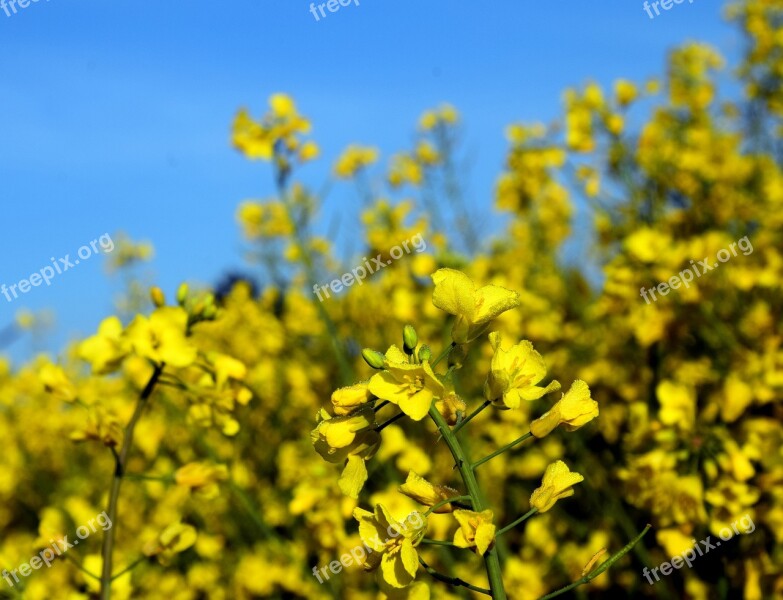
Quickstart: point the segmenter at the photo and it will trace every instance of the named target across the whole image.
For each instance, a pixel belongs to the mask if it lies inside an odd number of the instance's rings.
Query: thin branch
[[[404,412],[400,412],[383,423],[375,427],[375,431],[378,432],[382,431],[386,427],[406,416]]]
[[[117,510],[119,495],[127,464],[128,457],[132,446],[135,428],[158,381],[164,369],[164,363],[155,366],[154,370],[147,384],[140,395],[133,414],[125,429],[121,449],[115,460],[115,470],[109,497],[109,503],[107,511],[109,522],[116,524],[117,520]],[[111,596],[112,566],[112,560],[116,529],[116,525],[109,528],[104,535],[101,553],[102,558],[101,593],[101,600],[109,600]]]
[[[423,568],[435,579],[448,584],[452,585],[465,587],[473,591],[493,597],[490,590],[478,587],[468,583],[463,580],[462,579],[448,576],[441,573],[431,567],[419,556],[419,561]]]
[[[490,454],[479,460],[471,465],[471,468],[475,470],[477,468],[481,465],[495,457],[510,449],[529,438],[532,437],[532,433],[528,432],[519,438],[506,445],[494,452]]]
[[[61,556],[73,564],[81,571],[87,575],[98,581],[101,581],[101,577],[92,573],[88,570],[76,559],[72,557],[66,553]]]
[[[456,425],[452,430],[455,434],[461,430],[464,426],[491,404],[491,401],[487,400],[475,410],[466,418],[461,422]]]
[[[649,523],[641,533],[622,549],[594,570],[571,584],[567,586],[540,598],[539,600],[548,600],[565,593],[579,586],[587,583],[600,575],[611,567],[616,562],[633,549],[633,548],[652,527]]]
[[[148,556],[142,555],[124,569],[118,573],[112,576],[112,581],[120,577],[133,569],[139,564],[144,561],[148,559]]]
[[[453,542],[442,540],[438,540],[427,538],[423,538],[420,543],[425,544],[443,546],[450,546],[457,547]]]
[[[444,359],[449,353],[453,348],[457,346],[456,342],[452,342],[449,346],[445,348],[437,358],[436,358],[434,362],[430,363],[430,365],[433,369]]]
[[[470,501],[471,497],[468,495],[462,495],[449,498],[441,501],[437,503],[431,507],[426,511],[425,516],[428,516],[439,508],[447,504],[458,502],[466,500]]]
[[[513,522],[496,532],[495,536],[496,538],[500,536],[504,533],[512,529],[517,525],[523,522],[537,512],[538,508],[531,508],[531,510],[526,513],[522,516]]]

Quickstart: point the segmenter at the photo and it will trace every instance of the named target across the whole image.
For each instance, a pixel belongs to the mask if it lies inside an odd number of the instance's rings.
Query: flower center
[[[423,377],[419,376],[413,377],[407,375],[406,380],[408,384],[408,392],[411,396],[421,390],[424,386],[424,382]]]

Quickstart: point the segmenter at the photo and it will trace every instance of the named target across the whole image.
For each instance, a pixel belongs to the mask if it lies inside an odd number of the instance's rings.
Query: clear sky
[[[384,157],[409,147],[415,121],[423,110],[446,100],[461,110],[465,124],[465,147],[475,161],[469,185],[475,206],[489,210],[492,186],[502,164],[505,125],[514,121],[550,120],[559,113],[563,88],[593,80],[606,84],[621,76],[641,81],[661,72],[666,51],[683,40],[706,40],[730,56],[738,54],[740,41],[733,27],[724,24],[718,0],[687,0],[651,20],[638,0],[554,0],[535,2],[515,0],[360,0],[316,22],[305,0],[258,0],[129,2],[125,0],[40,0],[7,16],[0,8],[0,283],[13,284],[78,248],[105,233],[127,232],[132,238],[152,240],[157,254],[150,267],[156,281],[170,294],[181,280],[213,282],[228,268],[242,266],[242,245],[233,214],[240,200],[272,196],[271,181],[263,164],[246,162],[229,145],[229,127],[236,109],[243,104],[260,115],[271,92],[289,92],[314,123],[314,137],[322,147],[324,159],[306,168],[305,179],[314,184],[323,181],[335,156],[350,142],[370,143],[381,148]],[[53,309],[58,327],[45,346],[56,350],[66,339],[92,332],[102,317],[110,314],[118,283],[107,280],[100,260],[89,260],[9,303],[0,295],[0,330],[19,309]],[[332,210],[355,208],[352,192],[339,190],[331,195]],[[28,357],[33,347],[23,339],[10,348],[14,358]]]

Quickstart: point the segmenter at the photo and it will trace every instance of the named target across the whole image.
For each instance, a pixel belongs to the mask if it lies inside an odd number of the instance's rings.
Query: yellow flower
[[[423,419],[427,414],[433,400],[441,397],[444,393],[444,386],[437,378],[429,365],[426,361],[420,365],[410,364],[406,355],[395,346],[391,346],[387,352],[385,362],[386,370],[373,376],[369,383],[369,391],[382,400],[386,400],[399,406],[402,411],[416,421]]]
[[[300,150],[300,143],[296,136],[297,133],[307,133],[311,130],[309,121],[298,114],[294,101],[286,94],[273,94],[269,100],[270,110],[263,118],[261,122],[255,121],[244,108],[238,112],[232,127],[232,139],[234,146],[250,159],[271,160],[279,152],[292,153],[299,150],[301,160],[314,157],[317,147],[306,143]],[[276,158],[285,164],[287,160],[285,156],[278,154]]]
[[[263,203],[255,201],[244,201],[237,210],[237,218],[243,230],[243,234],[248,238],[252,239],[264,237],[282,237],[290,235],[293,231],[293,225],[288,215],[287,209],[283,203],[274,201]]]
[[[282,119],[290,118],[296,116],[297,112],[295,104],[291,97],[282,93],[277,93],[270,96],[269,103],[275,117]]]
[[[190,489],[206,499],[217,497],[219,493],[218,482],[228,479],[228,471],[225,465],[213,465],[205,463],[196,462],[192,462],[178,469],[175,474],[175,478],[176,484]]]
[[[350,386],[337,389],[332,393],[331,400],[333,407],[334,414],[338,416],[343,416],[348,415],[371,400],[374,395],[369,391],[368,382],[361,382]]]
[[[349,447],[356,442],[361,435],[375,426],[375,414],[371,407],[366,407],[366,409],[358,411],[350,416],[338,417],[331,417],[322,410],[320,415],[321,419],[313,433],[314,442],[323,443],[328,447],[326,454],[332,455],[338,450]],[[321,453],[322,447],[317,444],[316,449]]]
[[[149,318],[138,314],[128,327],[126,333],[128,339],[135,353],[158,364],[164,363],[176,367],[186,367],[195,361],[197,353],[196,349],[186,336],[186,330],[188,318],[187,314],[181,307],[164,307],[155,310]]]
[[[451,105],[445,103],[436,109],[424,112],[420,118],[419,123],[419,128],[423,131],[430,131],[436,128],[439,124],[448,125],[453,125],[459,120],[459,112]]]
[[[39,377],[46,391],[56,397],[66,402],[73,402],[77,396],[76,388],[60,366],[47,363],[40,368],[39,373]]]
[[[572,496],[574,493],[572,486],[584,480],[582,475],[575,472],[571,472],[566,464],[562,461],[558,460],[547,467],[542,480],[542,485],[533,492],[530,498],[530,505],[542,513],[548,511],[553,507],[557,500]]]
[[[438,119],[437,114],[433,111],[427,111],[420,116],[419,126],[422,130],[427,131],[432,130],[437,125]]]
[[[538,438],[544,437],[557,427],[562,424],[567,431],[574,431],[597,417],[599,413],[598,403],[591,398],[588,385],[583,380],[576,380],[568,391],[552,408],[539,418],[532,422],[530,429],[532,434]]]
[[[615,82],[614,86],[615,96],[618,103],[622,106],[626,106],[634,101],[638,95],[637,87],[630,81],[621,79]]]
[[[459,495],[458,491],[447,486],[435,485],[431,483],[413,471],[410,471],[404,484],[399,488],[399,492],[425,506],[433,506],[445,500]],[[448,513],[454,511],[453,506],[449,503],[435,510],[434,513]]]
[[[78,351],[79,356],[91,365],[93,374],[97,375],[110,373],[118,369],[128,353],[127,342],[122,338],[123,327],[119,318],[112,316],[102,321],[99,326],[97,334],[85,340],[79,344]]]
[[[487,285],[477,289],[473,281],[463,273],[454,269],[442,268],[431,275],[435,286],[433,293],[433,304],[438,308],[457,317],[452,329],[452,340],[458,344],[463,344],[478,338],[488,326],[490,322],[502,313],[520,305],[521,301],[518,293],[495,285]]]
[[[299,149],[299,159],[303,162],[305,162],[316,159],[320,154],[320,148],[315,142],[311,141],[306,141]]]
[[[377,504],[373,513],[360,508],[354,508],[353,516],[359,523],[359,535],[366,546],[371,550],[364,564],[365,570],[372,571],[380,567],[378,574],[381,581],[394,588],[403,588],[413,583],[418,567],[418,554],[415,548],[424,536],[427,528],[427,519],[422,513],[412,512],[402,521],[395,520],[383,505]]]
[[[481,512],[477,512],[468,510],[455,510],[453,514],[461,526],[455,533],[453,543],[460,548],[476,548],[477,552],[481,555],[485,554],[494,541],[495,536],[496,526],[492,523],[494,516],[492,510],[486,510]]]
[[[423,177],[423,172],[419,163],[414,160],[411,156],[404,154],[398,154],[393,157],[389,170],[388,178],[390,185],[396,188],[406,183],[416,186],[422,183]]]
[[[381,439],[379,434],[375,429],[375,414],[371,406],[365,406],[349,416],[332,417],[322,409],[318,415],[319,423],[311,433],[311,440],[316,451],[328,462],[336,464],[345,462],[345,466],[338,484],[344,494],[352,498],[357,498],[368,476],[365,461],[373,456],[379,447]]]
[[[453,426],[456,425],[460,417],[464,417],[466,412],[466,403],[456,393],[451,385],[448,385],[442,397],[435,402],[435,407],[441,414],[449,425]]]
[[[542,357],[533,347],[532,343],[526,340],[504,351],[501,346],[501,335],[497,332],[489,333],[490,343],[495,352],[491,360],[490,372],[484,386],[484,396],[496,406],[505,409],[517,409],[523,399],[530,401],[541,398],[544,394],[559,390],[560,386],[559,382],[553,381],[545,388],[535,385],[546,376],[546,366]]]
[[[169,526],[161,532],[157,539],[145,544],[142,551],[146,556],[156,556],[161,564],[167,565],[175,554],[183,552],[195,544],[197,537],[197,533],[194,527],[177,522]]]
[[[429,142],[427,140],[419,142],[415,150],[415,154],[417,159],[421,164],[430,166],[438,164],[441,160],[441,157],[437,149]]]
[[[660,404],[659,418],[663,424],[673,426],[686,431],[693,429],[695,423],[697,403],[696,394],[693,386],[665,379],[656,386],[656,396]]]
[[[253,120],[244,108],[237,113],[232,128],[232,138],[234,146],[238,149],[250,159],[257,159],[268,160],[272,158],[274,147],[274,140],[268,131],[263,128],[260,123]]]
[[[376,162],[379,154],[378,148],[350,145],[337,160],[333,168],[335,174],[338,178],[347,179],[352,177],[360,170]]]
[[[123,439],[123,427],[120,422],[114,414],[106,410],[103,405],[97,404],[90,407],[88,411],[87,420],[86,424],[83,429],[74,431],[70,435],[70,439],[76,442],[91,440],[99,441],[108,447],[119,447]]]

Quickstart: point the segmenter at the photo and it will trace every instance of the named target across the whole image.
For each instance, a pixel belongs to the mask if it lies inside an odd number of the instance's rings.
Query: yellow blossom
[[[78,348],[79,357],[91,364],[93,374],[105,374],[115,371],[121,364],[128,353],[129,348],[126,340],[122,337],[123,327],[119,318],[112,316],[102,321],[99,326],[97,334],[81,342]]]
[[[178,469],[175,474],[175,484],[188,488],[193,491],[197,492],[206,499],[215,498],[219,493],[218,482],[228,479],[228,471],[226,465],[215,465],[199,462],[192,462]]]
[[[431,507],[445,500],[458,496],[460,492],[447,486],[435,485],[431,483],[413,471],[410,471],[404,484],[399,489],[400,493],[411,498],[421,504],[427,506]],[[440,507],[432,512],[439,513],[448,513],[454,510],[453,506],[449,503]]]
[[[373,394],[369,390],[369,382],[361,382],[356,384],[338,389],[333,392],[331,398],[334,414],[338,416],[342,416],[347,415],[369,402],[373,398]]]
[[[366,406],[347,416],[332,417],[322,409],[318,415],[319,423],[311,433],[311,440],[316,451],[327,461],[334,464],[345,463],[338,485],[343,493],[352,498],[357,498],[367,478],[367,472],[365,461],[372,457],[378,449],[381,440],[380,435],[375,429],[375,415],[372,406]]]
[[[195,544],[198,536],[196,531],[193,526],[177,522],[165,528],[156,539],[145,544],[142,550],[145,555],[150,557],[155,556],[161,564],[167,565],[175,554],[183,552]]]
[[[407,356],[395,346],[391,346],[386,353],[385,370],[373,376],[369,383],[369,391],[379,398],[397,405],[405,414],[418,421],[424,418],[428,412],[433,400],[442,396],[444,392],[444,386],[437,378],[427,362],[417,365],[408,363]]]
[[[500,408],[515,409],[519,407],[522,400],[537,400],[547,393],[560,390],[559,382],[553,381],[545,387],[535,385],[542,380],[546,374],[546,366],[542,357],[533,347],[532,343],[526,340],[519,343],[506,350],[501,347],[501,337],[499,332],[491,332],[488,337],[494,352],[490,366],[490,372],[484,386],[484,397]]]
[[[544,437],[561,424],[568,431],[574,431],[596,418],[599,414],[598,403],[591,398],[588,385],[583,380],[577,380],[556,404],[542,416],[531,423],[530,432],[537,438]]]
[[[462,272],[447,267],[435,272],[432,276],[435,287],[433,294],[433,304],[438,308],[457,317],[452,329],[452,340],[458,344],[464,344],[477,338],[485,331],[491,321],[507,310],[518,307],[521,303],[518,293],[495,285],[487,285],[477,289],[473,281]]]
[[[128,327],[126,333],[128,339],[135,353],[158,364],[164,363],[176,367],[186,367],[195,361],[197,353],[195,346],[186,338],[186,330],[188,318],[187,314],[181,307],[164,307],[155,310],[149,318],[138,314]]]
[[[343,179],[347,179],[352,177],[359,171],[374,163],[378,160],[379,152],[377,148],[354,145],[350,145],[340,156],[335,163],[333,170],[336,176]]]
[[[453,543],[460,548],[476,548],[478,555],[484,555],[494,541],[496,528],[492,521],[494,517],[492,510],[486,510],[479,512],[457,509],[453,513],[461,527],[455,532]]]
[[[450,426],[456,425],[460,418],[465,416],[466,410],[466,404],[464,400],[458,396],[451,385],[448,385],[442,397],[436,400],[435,405],[436,408]]]
[[[73,431],[70,435],[70,439],[76,442],[91,440],[99,441],[106,446],[115,448],[120,446],[123,438],[123,427],[117,417],[102,405],[98,404],[91,406],[88,410],[86,425],[80,430]]]
[[[630,81],[621,79],[621,80],[616,81],[614,86],[616,101],[622,106],[626,106],[634,101],[638,95],[637,87]]]
[[[418,512],[413,512],[401,521],[394,519],[383,505],[377,504],[373,513],[360,508],[354,509],[353,516],[359,523],[359,535],[366,546],[373,551],[368,555],[364,564],[366,570],[372,571],[380,568],[378,575],[381,581],[394,588],[403,588],[413,583],[419,564],[416,548],[426,532],[428,519]]]
[[[552,508],[557,500],[572,496],[574,493],[572,486],[584,480],[584,477],[580,474],[575,472],[571,472],[567,465],[562,461],[558,460],[548,466],[542,479],[542,485],[533,492],[530,498],[530,505],[541,513],[546,512]]]
[[[53,394],[56,397],[66,402],[73,402],[77,396],[76,388],[60,366],[47,363],[42,366],[39,371],[39,377],[46,391]]]

